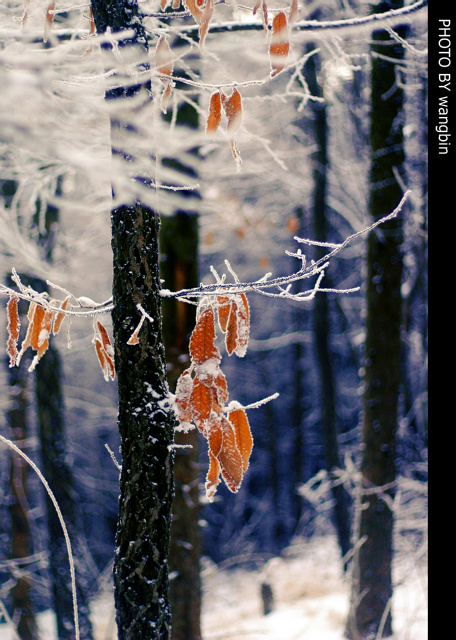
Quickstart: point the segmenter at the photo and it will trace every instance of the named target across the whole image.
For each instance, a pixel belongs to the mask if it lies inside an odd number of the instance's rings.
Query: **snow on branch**
[[[428,0],[420,0],[408,6],[380,13],[375,13],[359,17],[352,17],[347,19],[323,21],[313,20],[304,20],[294,23],[292,27],[294,31],[307,32],[329,31],[336,30],[337,31],[368,26],[375,28],[386,26],[392,27],[403,23],[404,18],[427,7]],[[263,21],[253,20],[249,22],[233,22],[215,23],[209,26],[209,33],[230,33],[236,31],[243,31],[260,30],[264,29]],[[187,26],[183,27],[178,27],[174,29],[176,33],[184,33],[188,34],[197,30],[197,26]]]
[[[293,238],[299,243],[316,246],[324,246],[332,250],[318,260],[307,264],[306,256],[299,249],[295,252],[286,251],[286,254],[301,260],[301,268],[289,275],[271,279],[271,273],[267,273],[258,281],[241,283],[232,268],[228,261],[224,261],[235,282],[227,283],[225,273],[221,278],[212,267],[211,269],[216,281],[216,283],[206,284],[201,283],[199,287],[173,292],[163,288],[160,293],[162,297],[171,298],[177,298],[187,302],[193,298],[199,299],[208,296],[247,293],[252,292],[271,297],[284,298],[296,301],[304,301],[312,299],[317,292],[350,293],[359,290],[359,287],[347,289],[322,288],[320,285],[330,260],[342,250],[359,237],[374,230],[379,226],[394,218],[399,214],[412,191],[408,190],[403,196],[397,207],[389,214],[376,221],[364,229],[349,236],[340,244],[324,243],[297,237]],[[316,276],[317,279],[313,287],[308,290],[293,293],[291,287],[295,282]]]
[[[15,269],[13,267],[11,278],[17,286],[18,290],[12,288],[0,282],[0,295],[19,298],[31,303],[35,303],[41,306],[44,310],[67,316],[80,316],[85,317],[108,313],[113,310],[112,298],[100,303],[98,303],[87,297],[83,296],[78,298],[60,286],[48,281],[45,282],[51,287],[60,291],[65,294],[68,299],[74,301],[62,307],[59,302],[49,296],[48,292],[38,292],[31,287],[23,285]]]

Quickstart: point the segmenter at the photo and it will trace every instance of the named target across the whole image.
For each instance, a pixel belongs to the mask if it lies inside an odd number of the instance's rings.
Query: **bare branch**
[[[394,211],[378,220],[366,228],[349,236],[341,244],[328,244],[333,249],[323,257],[307,266],[305,257],[299,250],[295,253],[285,252],[291,256],[301,260],[301,268],[290,275],[269,279],[270,273],[255,282],[240,283],[230,264],[226,265],[236,281],[232,283],[226,283],[224,277],[220,278],[212,267],[211,271],[216,278],[216,283],[206,285],[202,284],[198,287],[190,289],[185,289],[175,292],[165,289],[161,290],[161,297],[185,299],[190,298],[199,298],[209,295],[229,294],[255,292],[268,297],[288,298],[297,301],[303,301],[312,299],[318,291],[330,291],[334,293],[348,293],[358,290],[358,288],[344,289],[320,289],[319,286],[330,259],[356,239],[397,216],[411,193],[410,189],[404,195]],[[289,291],[293,282],[317,276],[317,280],[312,289],[294,294]],[[294,236],[298,243],[323,246],[322,244]]]

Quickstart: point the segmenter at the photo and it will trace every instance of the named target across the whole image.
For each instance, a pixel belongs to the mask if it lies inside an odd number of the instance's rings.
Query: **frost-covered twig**
[[[48,285],[60,291],[73,300],[74,304],[70,304],[67,308],[62,309],[60,306],[56,306],[56,301],[51,298],[47,292],[37,292],[32,287],[24,285],[21,280],[15,269],[13,267],[11,278],[16,285],[18,290],[0,283],[0,295],[19,298],[31,303],[36,303],[42,306],[46,310],[70,316],[79,316],[88,317],[111,312],[114,306],[111,298],[103,302],[98,303],[85,296],[77,297],[70,293],[62,287],[47,281]]]
[[[118,461],[117,460],[114,453],[111,449],[108,444],[105,444],[105,448],[106,448],[110,455],[112,460],[113,460],[114,464],[119,471],[120,473],[122,469],[122,468]]]
[[[146,312],[139,302],[136,306],[138,310],[139,310],[141,314],[141,318],[137,326],[127,342],[128,345],[134,345],[138,344],[139,340],[138,336],[141,329],[146,319],[147,319],[152,323],[154,323],[154,319]]]
[[[326,245],[333,249],[317,261],[312,261],[308,266],[304,256],[299,249],[296,253],[286,252],[289,256],[301,259],[301,268],[292,274],[271,279],[269,274],[254,282],[240,282],[236,276],[234,283],[227,283],[224,279],[217,276],[216,283],[208,284],[202,284],[198,287],[173,292],[163,288],[160,293],[162,297],[185,299],[190,298],[199,298],[209,295],[217,295],[254,292],[269,297],[275,297],[286,298],[297,301],[311,300],[318,291],[330,291],[334,293],[348,293],[358,290],[358,288],[342,289],[324,289],[319,287],[325,270],[331,258],[360,236],[372,231],[381,225],[397,216],[411,193],[410,189],[403,196],[400,202],[394,211],[378,220],[360,231],[348,236],[342,243]],[[294,282],[317,276],[316,284],[306,292],[291,293],[290,287]],[[296,241],[303,244],[319,244],[319,246],[326,246],[319,243],[294,236]],[[232,266],[228,263],[227,268],[233,274]]]
[[[280,395],[277,391],[276,393],[248,405],[243,405],[236,401],[231,401],[228,405],[225,410],[226,413],[239,409],[243,409],[244,410],[258,408],[263,405],[277,398]]]
[[[308,32],[340,30],[359,28],[363,26],[371,26],[377,29],[384,25],[395,26],[402,23],[404,18],[425,8],[428,4],[427,0],[418,0],[414,4],[380,13],[373,13],[366,16],[356,16],[340,20],[321,21],[315,20],[303,20],[292,25],[293,30],[303,32]],[[252,19],[251,21],[237,22],[232,21],[221,23],[214,23],[209,26],[209,33],[220,33],[237,31],[260,30],[265,29],[261,21]],[[192,33],[198,29],[192,25],[175,29],[178,32]]]

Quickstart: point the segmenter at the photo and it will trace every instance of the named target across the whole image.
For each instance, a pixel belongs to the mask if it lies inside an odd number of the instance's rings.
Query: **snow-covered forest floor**
[[[280,558],[273,558],[258,570],[215,565],[206,558],[203,562],[203,582],[204,596],[202,625],[204,640],[343,640],[349,600],[349,581],[343,577],[336,540],[331,535],[305,542],[301,541],[287,550]],[[394,640],[427,640],[427,556],[423,553],[399,553],[395,563],[394,578],[396,585],[393,606]],[[92,612],[96,640],[114,640],[116,636],[112,598],[107,592],[94,603]],[[42,640],[55,640],[55,623],[50,611],[38,616]],[[274,610],[264,616],[261,594],[261,585],[264,581],[271,585],[274,597]],[[0,640],[13,640],[13,635],[5,625],[0,625]],[[253,568],[257,558],[253,557],[248,560]]]

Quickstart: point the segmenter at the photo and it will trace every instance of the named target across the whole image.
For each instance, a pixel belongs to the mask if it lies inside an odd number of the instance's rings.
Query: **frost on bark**
[[[139,199],[115,206],[111,213],[113,261],[113,330],[119,401],[118,423],[121,439],[122,464],[114,573],[114,592],[119,640],[166,639],[171,638],[168,593],[168,556],[173,486],[173,434],[175,419],[168,402],[169,396],[166,374],[161,319],[158,237],[159,229],[159,216]],[[132,61],[141,59],[147,51],[147,42],[137,2],[133,0],[92,0],[92,9],[98,33],[105,33],[108,27],[115,33],[130,29],[129,38],[118,41],[120,52]],[[148,83],[110,89],[106,96],[110,100],[122,100],[122,114],[128,113],[127,99],[140,94],[146,97],[143,107],[152,99]],[[133,126],[128,120],[116,121],[113,115],[111,126],[113,153],[118,154],[115,148],[118,137]],[[139,303],[153,320],[145,322],[139,334],[139,344],[127,345],[141,317]],[[128,171],[131,158],[124,155],[124,166]]]
[[[149,208],[138,205],[134,207],[123,206],[112,211],[113,256],[114,260],[113,293],[114,298],[113,327],[119,398],[118,423],[121,437],[122,465],[114,573],[116,609],[119,639],[154,638],[170,638],[170,614],[168,600],[168,552],[173,482],[172,453],[169,446],[173,441],[174,416],[168,404],[168,393],[161,330],[157,239],[159,219]],[[155,322],[146,322],[140,333],[138,345],[130,346],[126,343],[140,318],[135,304],[139,302]]]
[[[367,303],[363,416],[362,432],[363,440],[363,453],[361,465],[361,503],[358,512],[358,542],[355,559],[351,609],[347,630],[349,637],[358,640],[390,636],[392,632],[391,601],[392,597],[393,515],[389,505],[394,497],[396,439],[400,374],[401,332],[402,225],[400,218],[395,218],[369,235],[367,258]],[[394,171],[400,171],[404,160],[402,124],[403,92],[396,84],[397,72],[391,61],[403,58],[403,46],[393,42],[386,31],[374,32],[372,51],[380,54],[372,58],[371,87],[371,164],[369,208],[374,221],[395,208],[403,195]],[[400,7],[403,0],[388,0],[377,5],[376,11],[380,12]],[[385,41],[389,41],[388,59],[384,59]],[[398,32],[404,37],[403,29]]]

